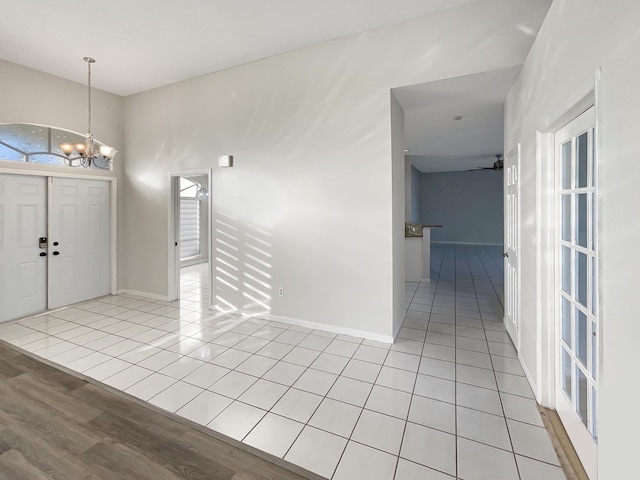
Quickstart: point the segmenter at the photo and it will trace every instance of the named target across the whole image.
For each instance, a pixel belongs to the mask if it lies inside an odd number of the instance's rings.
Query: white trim
[[[555,189],[555,146],[553,133],[546,133],[536,132],[536,278],[536,286],[538,300],[536,315],[536,343],[538,390],[535,397],[539,397],[541,405],[551,408],[555,408],[555,366],[556,358],[554,345],[555,339],[555,286],[555,268],[553,264],[555,257],[555,203],[554,199]]]
[[[167,295],[162,295],[128,289],[121,289],[114,294],[119,295],[124,294],[137,296],[151,299],[156,300],[167,301],[171,301]]]
[[[378,334],[357,329],[342,327],[321,323],[265,313],[246,312],[241,310],[229,311],[214,308],[213,310],[223,313],[228,313],[236,315],[241,315],[245,317],[254,317],[308,328],[313,329],[321,330],[333,333],[347,335],[376,341],[389,344],[393,344],[393,336]]]
[[[431,244],[437,244],[458,245],[483,246],[503,246],[503,244],[501,243],[487,243],[469,242],[447,241],[432,241]]]
[[[117,220],[117,178],[112,178],[110,185],[110,251],[111,273],[111,279],[110,292],[113,296],[117,289],[117,277],[118,273],[117,268]]]
[[[214,293],[215,279],[214,270],[213,243],[215,238],[214,233],[214,217],[213,208],[215,191],[213,187],[213,169],[208,169],[208,190],[209,194],[207,200],[208,220],[207,218],[208,238],[208,243],[207,247],[208,251],[209,297],[209,309],[214,310],[214,301],[215,297]]]
[[[541,403],[540,392],[541,389],[537,387],[534,381],[534,376],[531,372],[527,365],[524,361],[523,357],[518,353],[518,359],[528,381],[532,389],[535,398],[537,403]]]
[[[596,69],[594,76],[575,89],[568,103],[571,107],[561,112],[552,112],[546,117],[551,119],[543,130],[536,132],[536,283],[537,296],[536,329],[538,337],[536,342],[538,391],[534,393],[544,407],[555,409],[556,387],[556,371],[558,356],[555,348],[556,318],[555,283],[556,279],[555,252],[556,224],[555,185],[556,168],[555,163],[555,133],[594,105],[596,109],[596,132],[598,132],[600,110],[598,106],[601,71]],[[599,132],[596,136],[596,150],[600,144],[601,136]],[[602,248],[602,232],[597,231],[600,248]],[[598,209],[601,209],[602,195],[598,199]],[[601,259],[598,255],[598,268],[601,273]],[[602,318],[602,304],[599,304],[600,314]],[[599,284],[599,293],[603,287]],[[602,324],[598,326],[602,333]]]
[[[88,169],[76,167],[66,167],[74,170],[57,171],[53,171],[46,169],[42,169],[40,164],[24,163],[30,168],[15,168],[16,165],[12,165],[14,168],[4,167],[3,164],[14,164],[17,162],[13,162],[0,160],[0,173],[24,175],[29,175],[51,177],[78,178],[100,180],[107,180],[112,181],[116,180],[116,176],[113,171]],[[84,174],[83,171],[91,171],[91,173]],[[104,172],[102,175],[100,172]]]
[[[213,169],[201,169],[199,170],[177,171],[168,173],[170,184],[168,206],[168,241],[167,245],[168,249],[168,258],[167,269],[168,279],[167,298],[171,301],[179,299],[180,287],[179,289],[180,277],[179,279],[180,272],[179,245],[175,245],[179,240],[178,222],[179,214],[179,177],[199,176],[206,175],[208,178],[208,222],[209,236],[208,255],[209,273],[210,279],[213,279],[213,262],[211,256],[211,246],[213,242],[212,229],[212,183]],[[213,291],[213,282],[210,280],[210,298]]]
[[[605,252],[605,242],[608,237],[604,234],[603,225],[600,219],[601,212],[606,211],[603,209],[604,197],[598,187],[603,185],[601,174],[604,165],[606,165],[601,157],[602,133],[602,129],[600,128],[602,115],[602,95],[601,80],[602,70],[599,68],[595,70],[594,79],[595,83],[594,92],[595,124],[594,122],[595,135],[594,154],[595,158],[594,167],[596,191],[596,206],[597,216],[596,220],[597,226],[596,234],[597,242],[597,252]],[[597,267],[598,275],[596,296],[597,294],[598,329],[597,333],[599,346],[598,365],[598,381],[599,385],[606,385],[603,355],[604,324],[606,325],[607,318],[605,309],[606,305],[606,300],[602,294],[606,276],[602,273],[606,270],[603,261],[604,255],[597,253]],[[596,419],[600,418],[598,413],[601,402],[598,402],[596,409]]]

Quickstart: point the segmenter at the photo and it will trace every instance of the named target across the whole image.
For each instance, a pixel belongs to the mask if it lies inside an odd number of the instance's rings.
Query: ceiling
[[[394,95],[405,110],[405,144],[414,166],[423,173],[466,170],[481,167],[491,167],[496,160],[495,155],[503,153],[504,107],[505,99],[519,72],[521,66],[508,68],[394,89]],[[456,120],[457,115],[463,117]]]
[[[97,88],[125,96],[329,40],[389,25],[473,1],[471,0],[131,0],[0,0],[0,58],[48,73],[82,83],[86,83],[86,64],[81,60],[86,55],[98,60],[93,69],[92,83]]]

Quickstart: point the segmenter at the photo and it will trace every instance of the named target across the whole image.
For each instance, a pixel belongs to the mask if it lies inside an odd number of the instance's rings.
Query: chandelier
[[[114,148],[95,142],[91,130],[91,106],[92,95],[91,84],[91,64],[95,63],[95,59],[88,57],[83,57],[84,61],[87,62],[88,70],[88,129],[85,143],[79,143],[75,144],[67,143],[61,143],[59,146],[66,157],[65,163],[70,166],[89,168],[93,165],[95,167],[105,169],[109,169],[117,152]]]

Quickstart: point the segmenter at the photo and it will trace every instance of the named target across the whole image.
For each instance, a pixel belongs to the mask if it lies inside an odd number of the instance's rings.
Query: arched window
[[[85,135],[52,127],[30,124],[14,123],[10,124],[0,124],[0,160],[40,164],[65,166],[67,157],[60,149],[59,144],[68,143],[72,144],[85,143],[86,139]],[[94,144],[103,145],[99,142],[94,141]],[[93,165],[92,168],[98,168]]]

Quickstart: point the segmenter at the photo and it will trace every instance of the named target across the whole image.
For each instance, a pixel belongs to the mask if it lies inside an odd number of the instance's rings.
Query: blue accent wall
[[[422,173],[412,169],[412,177],[417,178],[417,187],[412,189],[412,211],[419,212],[411,216],[418,218],[421,224],[442,224],[443,228],[432,230],[432,242],[441,242],[481,244],[503,244],[503,173],[491,170],[456,172]],[[417,208],[413,206],[413,198],[416,198]]]

